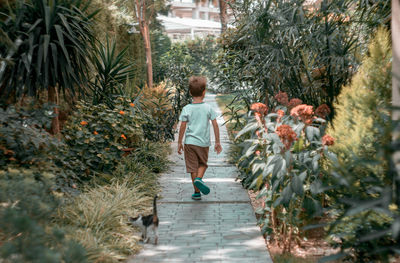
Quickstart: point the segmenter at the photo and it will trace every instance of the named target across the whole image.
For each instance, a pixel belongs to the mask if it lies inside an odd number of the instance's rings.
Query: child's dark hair
[[[191,76],[189,80],[189,88],[190,94],[194,97],[198,97],[202,96],[204,90],[205,90],[207,82],[207,80],[205,77],[201,76]]]

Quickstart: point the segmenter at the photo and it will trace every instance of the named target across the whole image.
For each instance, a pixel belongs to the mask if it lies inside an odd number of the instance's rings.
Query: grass
[[[276,263],[314,263],[318,261],[314,259],[306,259],[301,257],[297,257],[290,254],[278,254],[273,256],[273,262]]]
[[[233,142],[235,135],[240,129],[242,125],[243,118],[247,111],[245,109],[247,108],[243,102],[237,101],[232,102],[236,96],[233,94],[217,94],[216,99],[218,105],[222,111],[225,122],[226,127],[230,138]],[[236,164],[238,160],[241,156],[241,147],[235,144],[232,144],[229,149],[229,154],[228,152],[229,159],[228,161],[233,164]],[[231,113],[237,113],[235,118],[235,114]]]
[[[152,203],[153,197],[159,190],[158,180],[159,174],[155,173],[165,170],[168,164],[167,157],[169,150],[169,145],[157,143],[148,143],[131,155],[124,158],[114,172],[111,184],[92,186],[88,186],[86,190],[58,210],[58,215],[56,219],[57,224],[68,229],[68,237],[77,241],[86,248],[89,260],[95,262],[119,262],[138,252],[141,248],[139,243],[140,235],[139,231],[128,225],[128,215],[133,216],[152,213]]]

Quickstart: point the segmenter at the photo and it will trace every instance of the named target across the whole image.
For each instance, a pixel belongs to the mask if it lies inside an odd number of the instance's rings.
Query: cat
[[[154,244],[157,245],[158,241],[158,231],[159,219],[157,213],[157,200],[158,196],[157,194],[154,198],[153,203],[153,214],[145,216],[141,215],[135,218],[131,217],[128,218],[129,222],[132,226],[137,226],[141,228],[142,230],[142,238],[145,243],[149,242],[149,238],[147,235],[147,230],[151,225],[154,234],[155,236]]]

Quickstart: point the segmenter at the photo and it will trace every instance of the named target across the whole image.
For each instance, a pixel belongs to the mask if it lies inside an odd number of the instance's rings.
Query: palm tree
[[[78,92],[83,94],[88,80],[88,65],[89,43],[93,38],[92,31],[90,25],[92,18],[97,12],[88,15],[84,14],[89,4],[82,5],[82,1],[77,0],[65,1],[39,0],[25,0],[14,10],[10,10],[7,19],[0,21],[0,27],[14,43],[20,43],[10,48],[0,49],[0,58],[8,57],[11,62],[0,68],[0,96],[17,98],[26,95],[37,96],[41,90],[48,90],[48,102],[58,104],[58,93],[74,95]],[[53,120],[52,133],[56,135],[59,131],[58,116]],[[58,113],[57,106],[54,111]]]

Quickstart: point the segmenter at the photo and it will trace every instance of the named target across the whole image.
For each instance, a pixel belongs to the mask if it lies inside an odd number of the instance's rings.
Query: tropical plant
[[[0,20],[0,27],[8,36],[12,42],[18,44],[11,47],[0,46],[0,58],[7,58],[11,63],[1,64],[0,79],[0,94],[1,98],[12,97],[17,98],[27,94],[31,96],[37,96],[41,90],[48,90],[49,101],[55,104],[58,102],[58,89],[65,94],[75,94],[77,88],[80,94],[84,91],[88,78],[88,64],[89,44],[92,39],[92,32],[90,26],[91,20],[96,13],[86,15],[85,11],[88,6],[77,0],[69,1],[28,0],[19,2],[15,10],[10,9],[1,14],[7,18]],[[53,133],[59,133],[58,118],[53,124]],[[59,109],[55,108],[56,114]]]
[[[268,104],[273,102],[271,94],[275,94],[279,91],[285,91],[292,97],[296,97],[311,105],[316,106],[324,103],[333,109],[332,105],[343,85],[347,83],[359,64],[359,55],[364,52],[364,44],[369,35],[365,25],[372,25],[369,21],[382,21],[390,12],[382,0],[379,5],[363,5],[364,1],[354,1],[350,0],[340,1],[324,0],[314,6],[303,0],[278,1],[266,0],[264,1],[244,1],[235,5],[238,13],[234,29],[228,29],[221,39],[222,48],[217,63],[220,69],[217,78],[221,89],[238,92],[239,97],[250,101],[249,105],[257,101],[262,101]],[[365,15],[363,20],[359,20],[361,14]]]
[[[304,226],[309,219],[322,215],[323,211],[322,176],[320,164],[321,158],[326,155],[333,155],[327,148],[335,142],[332,137],[324,134],[326,123],[325,118],[330,114],[330,109],[325,105],[321,105],[314,111],[313,106],[304,104],[298,99],[293,99],[289,101],[287,93],[279,93],[275,96],[276,106],[272,113],[268,114],[268,107],[262,103],[255,103],[250,107],[254,114],[247,124],[236,136],[236,140],[246,136],[242,143],[242,157],[238,163],[241,173],[239,177],[246,188],[259,191],[258,198],[265,197],[265,207],[256,212],[262,215],[260,222],[263,232],[274,233],[274,237],[284,245],[283,252],[291,250],[291,242],[295,237],[301,235],[300,227]]]
[[[101,103],[107,104],[111,109],[114,107],[113,103],[116,97],[125,95],[125,90],[124,86],[133,76],[133,72],[132,65],[124,61],[127,48],[123,49],[120,53],[116,51],[116,44],[115,40],[109,41],[107,36],[105,45],[99,41],[96,47],[95,45],[92,59],[96,73],[93,81],[90,82],[90,87],[92,91],[93,101],[93,105],[97,105]]]

